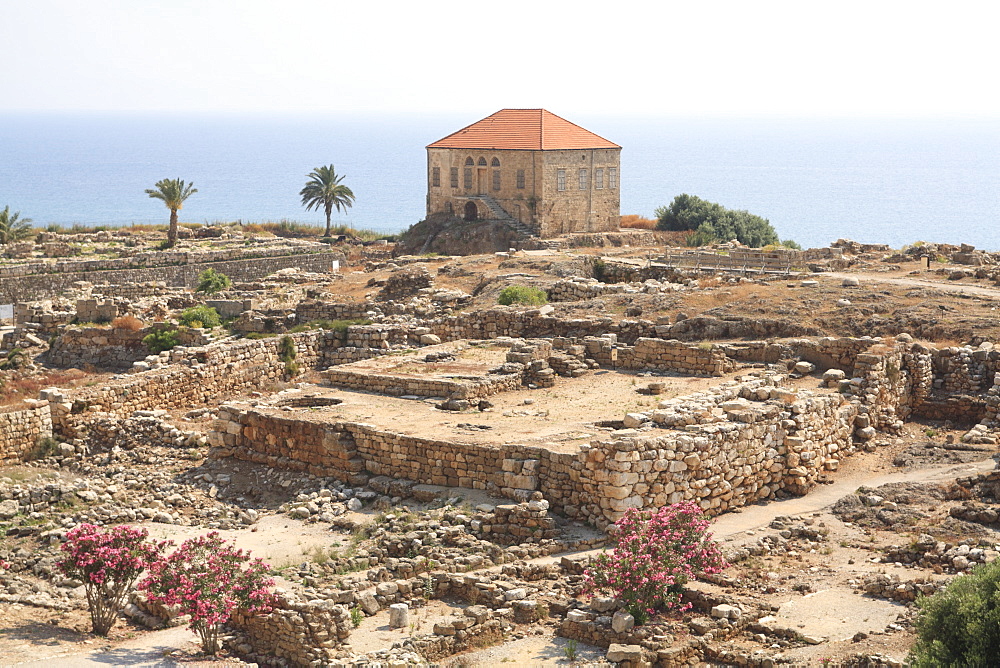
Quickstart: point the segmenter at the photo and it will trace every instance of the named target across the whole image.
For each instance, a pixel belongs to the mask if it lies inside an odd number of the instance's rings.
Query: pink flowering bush
[[[585,571],[585,587],[592,596],[607,593],[621,601],[640,625],[659,610],[687,610],[680,602],[683,585],[697,573],[717,573],[726,565],[717,545],[707,531],[709,521],[698,506],[691,502],[681,502],[652,512],[629,509],[615,525],[614,539],[616,543],[613,552],[603,552]]]
[[[228,621],[234,612],[241,611],[253,614],[270,612],[273,602],[273,595],[268,589],[274,582],[268,575],[269,567],[259,559],[251,559],[250,554],[227,543],[214,531],[207,535],[187,540],[169,556],[151,565],[149,574],[139,585],[151,601],[178,608],[180,613],[190,617],[189,627],[200,636],[203,649],[207,654],[215,654],[220,650],[219,635],[221,625]]]
[[[155,544],[146,541],[148,531],[126,525],[116,526],[106,530],[93,524],[81,524],[68,532],[61,549],[67,554],[57,565],[68,576],[82,581],[84,585],[94,633],[105,637],[113,626],[129,592],[142,572],[157,559],[165,543]]]

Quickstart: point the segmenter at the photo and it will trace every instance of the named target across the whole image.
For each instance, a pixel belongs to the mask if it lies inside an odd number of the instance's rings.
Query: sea
[[[356,195],[354,207],[336,216],[334,222],[388,233],[400,232],[425,216],[426,145],[495,111],[488,109],[479,114],[341,114],[200,114],[64,112],[0,113],[0,207],[8,205],[41,227],[51,224],[121,225],[167,222],[168,210],[143,192],[161,178],[184,178],[198,189],[181,210],[181,221],[200,223],[290,221],[321,224],[323,215],[303,210],[298,193],[312,168],[331,163]],[[621,212],[648,216],[682,192],[768,218],[781,236],[807,247],[825,246],[840,238],[899,247],[916,241],[964,243],[1000,251],[1000,119],[845,119],[680,117],[565,113],[566,118],[621,145]]]

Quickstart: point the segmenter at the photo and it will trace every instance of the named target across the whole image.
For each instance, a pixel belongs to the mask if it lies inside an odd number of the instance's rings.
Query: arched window
[[[484,157],[480,157],[478,161],[478,166],[487,166],[487,163]]]
[[[467,166],[472,166],[475,164],[473,159],[471,157],[467,157],[465,164]]]
[[[491,162],[491,166],[497,168],[501,166],[500,163],[499,159],[497,157],[493,157]]]

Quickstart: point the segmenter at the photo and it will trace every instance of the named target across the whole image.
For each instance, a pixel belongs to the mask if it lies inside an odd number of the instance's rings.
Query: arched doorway
[[[474,221],[478,219],[478,212],[476,204],[474,201],[467,201],[464,208],[464,219],[467,221]]]

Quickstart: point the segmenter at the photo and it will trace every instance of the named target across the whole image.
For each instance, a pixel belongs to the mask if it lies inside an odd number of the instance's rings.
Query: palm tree
[[[149,197],[162,200],[170,211],[170,224],[168,234],[168,244],[172,246],[176,242],[178,234],[177,230],[178,220],[177,211],[182,208],[184,202],[189,196],[198,191],[193,186],[193,182],[187,185],[183,179],[162,179],[155,184],[155,189],[144,190]]]
[[[331,233],[331,214],[334,207],[339,212],[353,205],[355,197],[351,189],[341,183],[344,177],[336,175],[333,164],[317,167],[307,176],[309,180],[300,192],[302,203],[307,211],[323,209],[326,216],[326,227],[324,236],[329,237]]]
[[[26,239],[30,237],[34,234],[34,230],[31,225],[32,220],[29,218],[20,218],[20,212],[15,212],[11,215],[9,204],[0,213],[0,244],[6,244]]]

